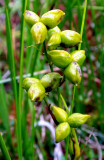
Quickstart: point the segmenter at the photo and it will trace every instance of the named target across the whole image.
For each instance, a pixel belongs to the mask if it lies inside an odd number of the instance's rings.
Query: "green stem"
[[[61,93],[60,92],[60,96],[63,102],[63,103],[68,115],[70,115],[70,113],[67,105]]]
[[[9,67],[11,74],[12,85],[13,89],[14,97],[15,97],[16,109],[17,110],[18,103],[17,88],[16,77],[15,66],[14,57],[12,43],[12,34],[11,29],[10,18],[9,7],[9,3],[8,5],[9,1],[7,0],[5,0],[5,10],[6,16],[5,20],[6,24],[6,34],[7,48],[7,55],[8,59]],[[10,141],[12,147],[12,142],[10,130],[10,126],[8,129],[9,129],[8,132],[10,136],[9,142]],[[6,122],[9,123],[9,122],[10,121]]]
[[[58,96],[58,105],[61,109],[62,107],[60,94],[60,88],[58,86],[57,90]]]
[[[31,112],[32,117],[31,122],[31,139],[30,137],[31,145],[32,155],[32,159],[34,160],[34,152],[35,154],[34,149],[34,142],[35,138],[34,133],[35,135],[35,129],[34,125],[35,121],[35,107],[31,101],[29,101],[30,103],[29,104]]]
[[[85,20],[86,13],[87,5],[87,0],[85,0],[85,2],[83,14],[82,23],[81,28],[81,32],[80,33],[82,38],[84,28]],[[82,49],[81,48],[81,42],[78,47],[78,50]]]
[[[0,147],[5,158],[5,160],[11,160],[11,159],[6,146],[2,136],[0,132]]]
[[[87,0],[85,0],[85,2],[83,14],[82,23],[81,28],[81,32],[80,33],[82,38],[83,32],[85,21],[86,12],[87,4]],[[71,105],[70,114],[74,113],[73,112],[73,107],[75,96],[76,85],[74,85],[73,97],[72,100]],[[73,130],[74,134],[75,142],[77,143],[77,147],[79,150],[79,146],[76,134],[75,129],[74,132]],[[68,155],[68,151],[67,150],[68,150],[67,145],[66,143],[66,149],[67,147],[66,154],[66,156],[65,156],[67,160]],[[82,49],[81,48],[81,42],[78,47],[78,50]]]
[[[83,15],[81,28],[81,32],[80,33],[82,38],[84,28],[85,20],[86,12],[87,4],[87,0],[85,0],[84,10]],[[73,98],[71,104],[70,114],[72,114],[74,101],[75,97],[75,93],[76,87],[74,84]],[[82,49],[81,48],[81,42],[78,47],[78,50]]]
[[[70,111],[70,116],[73,112],[73,106],[75,97],[76,85],[74,85],[73,93],[73,97],[72,98]]]
[[[44,99],[44,100],[47,106],[48,108],[49,106],[48,102],[45,96]]]
[[[104,11],[104,7],[98,6],[89,6],[86,8],[91,9],[92,7],[93,10]],[[80,6],[81,9],[85,8],[83,7],[85,6]],[[78,8],[78,6],[75,6],[75,8]],[[73,9],[74,9],[74,8],[73,7]]]
[[[24,0],[23,3],[22,13],[21,18],[21,41],[20,45],[21,43],[20,54],[20,73],[19,88],[19,100],[18,109],[18,113],[17,117],[18,115],[17,119],[19,120],[18,125],[18,139],[19,143],[18,146],[19,154],[18,152],[19,156],[19,160],[22,160],[22,145],[21,130],[21,109],[22,95],[22,86],[23,72],[23,54],[24,50],[23,52],[24,44],[24,33],[25,21],[23,15],[24,11],[25,13],[27,0]]]
[[[65,156],[65,160],[68,160],[68,154],[69,142],[69,136],[70,138],[69,134],[66,139],[66,151]]]
[[[45,55],[48,61],[48,63],[50,67],[51,72],[53,72],[53,68],[48,57],[47,50],[46,51],[45,41],[43,42],[43,46],[45,54]]]

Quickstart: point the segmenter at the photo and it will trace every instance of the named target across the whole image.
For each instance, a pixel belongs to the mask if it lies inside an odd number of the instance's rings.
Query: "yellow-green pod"
[[[68,117],[68,122],[71,127],[74,128],[78,127],[85,123],[90,117],[90,115],[77,113],[74,113]]]
[[[40,80],[35,78],[26,78],[23,80],[22,87],[27,90],[28,90],[32,84],[37,83],[35,82],[40,82]]]
[[[76,50],[71,53],[71,54],[73,61],[77,62],[79,65],[82,65],[86,57],[85,55],[85,51],[83,50]]]
[[[60,86],[60,84],[63,78],[59,73],[53,72],[51,73],[49,73],[43,76],[40,81],[41,83],[45,88],[46,92],[48,92]]]
[[[48,36],[49,38],[53,35],[51,34],[58,33],[60,34],[61,32],[60,28],[57,26],[53,28],[48,30]]]
[[[80,84],[81,80],[81,71],[80,66],[75,62],[70,63],[68,66],[67,66],[63,72],[66,78],[72,83],[78,85],[76,84]]]
[[[54,28],[56,26],[60,23],[62,19],[65,14],[62,10],[58,9],[53,10],[49,11],[42,15],[42,17],[40,19],[41,22],[45,24],[43,25],[45,25],[50,28]]]
[[[32,37],[36,44],[38,44],[43,43],[46,38],[47,34],[47,29],[45,25],[43,23],[39,22],[35,24],[34,24],[31,29],[31,33]]]
[[[26,10],[24,14],[24,18],[28,25],[31,26],[37,23],[38,21],[39,23],[40,18],[39,17],[36,13],[32,12],[33,11]]]
[[[68,66],[72,61],[72,57],[71,56],[67,51],[61,50],[53,50],[48,52],[49,57],[53,64],[60,68],[64,68]]]
[[[32,102],[33,101],[42,101],[42,100],[45,96],[45,89],[41,83],[39,82],[34,83],[36,84],[32,84],[28,91],[28,95]]]
[[[56,49],[56,48],[61,42],[61,37],[59,33],[53,33],[49,39],[47,43],[47,46],[49,50],[51,50]]]
[[[64,30],[66,31],[62,31],[61,34],[61,42],[67,46],[68,47],[72,47],[76,45],[77,45],[82,42],[82,38],[80,34],[74,31],[70,30]]]
[[[66,122],[62,122],[64,123],[61,123],[56,127],[55,132],[55,140],[57,143],[63,140],[69,135],[71,130],[69,124]]]
[[[57,122],[61,123],[62,122],[66,122],[68,118],[68,114],[61,108],[54,106],[52,106],[51,108],[53,115],[54,113],[55,118],[57,121]]]

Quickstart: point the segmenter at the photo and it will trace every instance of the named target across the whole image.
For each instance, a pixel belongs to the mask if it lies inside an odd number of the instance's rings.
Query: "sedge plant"
[[[44,99],[48,107],[50,113],[55,123],[56,123],[55,138],[56,143],[57,143],[67,138],[66,147],[66,152],[65,159],[67,159],[68,155],[68,147],[69,141],[73,149],[70,152],[70,156],[74,157],[74,159],[76,159],[81,156],[80,155],[80,150],[75,130],[74,128],[76,128],[80,126],[87,121],[90,117],[90,115],[83,114],[77,113],[73,113],[73,106],[76,86],[80,84],[81,80],[81,69],[80,67],[83,63],[86,57],[85,55],[85,51],[84,50],[80,50],[81,46],[83,30],[85,18],[87,2],[87,0],[86,0],[85,5],[83,17],[81,30],[81,34],[78,33],[74,31],[70,30],[61,31],[57,25],[59,24],[65,14],[64,12],[58,9],[49,11],[44,14],[40,17],[38,15],[31,11],[27,10],[24,12],[24,17],[27,24],[29,25],[31,32],[32,37],[36,44],[43,44],[45,55],[48,61],[51,72],[45,75],[40,79],[32,78],[34,77],[26,78],[23,81],[23,87],[26,91],[31,101],[38,102],[42,101]],[[65,79],[67,79],[72,83],[74,84],[74,88],[73,95],[70,112],[69,111],[66,103],[64,99],[64,98],[60,92],[59,87],[64,83]],[[51,106],[49,105],[46,97],[48,93],[57,88],[58,88],[58,98],[61,98],[57,101],[63,101],[66,111],[58,106]],[[75,46],[78,45],[79,43],[79,50],[73,51],[75,52],[69,53],[64,50],[58,50],[57,47],[59,46],[63,46],[66,48],[70,48]],[[53,64],[61,69],[63,76],[62,76],[58,73],[53,71]],[[73,137],[74,139],[74,144],[73,141]]]
[[[39,102],[44,100],[49,110],[49,112],[53,119],[56,125],[55,134],[55,139],[56,143],[60,142],[65,139],[66,143],[66,150],[65,159],[68,160],[68,152],[69,150],[70,157],[77,160],[80,156],[80,149],[78,141],[75,130],[75,128],[79,127],[89,119],[90,115],[78,113],[73,113],[73,107],[76,88],[81,82],[81,67],[86,57],[84,50],[80,50],[81,48],[82,39],[86,10],[87,4],[87,0],[85,0],[84,12],[82,21],[81,32],[80,34],[76,32],[71,30],[67,30],[61,31],[57,25],[61,22],[65,14],[62,10],[57,9],[48,11],[40,17],[35,13],[26,9],[26,0],[25,0],[22,11],[21,32],[21,47],[20,51],[21,55],[20,70],[19,93],[19,101],[18,103],[15,75],[15,70],[13,54],[12,45],[8,46],[11,53],[11,59],[13,60],[10,65],[12,73],[11,72],[14,92],[16,102],[17,118],[17,130],[18,148],[19,160],[23,159],[22,158],[22,151],[21,128],[21,112],[22,90],[22,86],[26,91],[31,101],[35,102]],[[50,69],[50,73],[46,74],[40,79],[35,78],[31,77],[29,78],[25,78],[22,84],[23,66],[23,52],[24,36],[24,32],[25,20],[28,25],[30,29],[32,38],[35,43],[39,48],[43,46],[44,52],[49,64]],[[70,110],[70,112],[64,98],[60,92],[60,86],[64,83],[67,78],[74,86],[73,95]],[[53,89],[57,89],[58,99],[58,106],[52,106],[47,102],[47,96]],[[31,102],[31,104],[32,122],[31,136],[32,148],[33,150],[34,132],[34,128],[35,110]],[[10,159],[8,152],[3,139],[0,134],[0,144],[6,158],[6,159]],[[7,7],[6,12],[6,20],[9,32],[7,40],[11,41],[10,32],[11,32],[10,28],[8,6],[7,0],[6,2]],[[61,46],[65,48],[71,48],[79,45],[78,49],[70,53],[65,50],[59,50],[58,47]],[[62,75],[54,71],[53,64],[61,69]],[[32,159],[34,159],[34,151],[32,151]],[[62,101],[65,109],[62,108],[61,99]],[[29,69],[29,65],[27,66],[27,73]],[[33,69],[30,75],[33,76]],[[35,68],[36,62],[35,60],[34,66]],[[29,63],[31,65],[31,58]],[[37,53],[35,58],[37,59]]]

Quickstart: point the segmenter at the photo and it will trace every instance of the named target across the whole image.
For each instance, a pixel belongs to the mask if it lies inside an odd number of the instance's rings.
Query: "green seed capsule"
[[[59,121],[59,123],[67,121],[68,117],[68,114],[62,109],[58,107],[54,106],[51,107],[52,112],[54,115],[58,123]]]
[[[64,30],[66,31],[62,31],[61,34],[61,42],[64,44],[69,47],[72,47],[82,42],[82,39],[80,34],[74,31],[70,30]]]
[[[77,113],[73,113],[72,115],[68,117],[68,122],[71,127],[75,128],[80,126],[86,122],[90,117],[90,115]]]
[[[31,11],[27,10],[26,10],[24,14],[25,21],[28,22],[26,23],[30,25],[28,26],[31,26],[37,23],[37,21],[38,23],[40,19],[38,15]]]
[[[68,67],[65,68],[64,73],[65,77],[72,83],[78,85],[76,84],[80,84],[81,80],[81,71],[80,66],[75,62],[73,62],[69,64]]]
[[[22,87],[27,90],[29,89],[31,85],[37,82],[40,82],[39,79],[33,78],[25,78],[23,81]]]
[[[47,45],[50,51],[51,50],[56,49],[56,48],[61,42],[61,37],[59,33],[54,33],[54,35],[53,33],[48,41]]]
[[[55,141],[58,142],[62,141],[63,140],[69,135],[71,130],[69,124],[66,122],[62,122],[64,123],[61,123],[56,127],[55,132]]]
[[[63,77],[58,73],[54,72],[50,73],[49,73],[45,75],[44,75],[40,81],[43,86],[45,87],[46,91],[47,92],[48,92],[58,87],[59,87]]]
[[[47,34],[47,29],[45,25],[43,23],[39,22],[37,23],[36,24],[32,26],[31,31],[32,37],[36,44],[38,44],[43,43],[46,38]]]
[[[57,33],[59,33],[60,35],[61,31],[58,26],[57,26],[53,28],[48,30],[48,35],[49,39],[52,35],[52,34]]]
[[[85,51],[83,50],[75,50],[77,51],[73,51],[71,54],[73,61],[77,62],[79,65],[82,65],[86,57],[85,55]]]
[[[47,13],[43,14],[41,18],[40,17],[40,21],[50,28],[52,28],[56,26],[60,23],[62,19],[65,14],[62,10],[56,9],[54,10],[48,11]]]
[[[42,101],[43,97],[44,99],[45,93],[45,89],[41,83],[39,82],[34,83],[36,84],[32,84],[28,91],[28,95],[32,102],[33,101]]]
[[[53,51],[49,51],[48,54],[53,64],[60,68],[64,68],[68,66],[72,61],[72,59],[71,55],[67,52],[63,50],[51,50]]]

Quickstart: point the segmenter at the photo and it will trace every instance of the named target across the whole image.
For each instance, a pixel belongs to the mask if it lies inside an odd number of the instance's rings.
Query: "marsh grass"
[[[37,46],[38,50],[34,47],[26,48],[26,56],[24,56],[24,31],[25,27],[23,15],[24,11],[26,7],[26,0],[22,1],[21,4],[22,9],[21,14],[21,28],[20,35],[21,33],[20,54],[20,73],[19,90],[18,94],[18,88],[16,80],[16,72],[17,68],[15,66],[14,56],[12,44],[12,34],[10,16],[10,9],[8,6],[8,0],[5,0],[5,13],[6,17],[5,21],[6,29],[7,50],[8,64],[12,81],[11,82],[13,95],[15,100],[16,110],[17,118],[16,116],[17,132],[17,140],[19,160],[23,158],[27,159],[31,158],[33,160],[35,156],[34,154],[35,150],[34,145],[37,138],[37,143],[44,158],[47,158],[45,149],[40,140],[41,139],[40,130],[34,126],[35,118],[35,108],[31,102],[28,99],[27,94],[26,96],[24,92],[22,95],[22,78],[24,73],[23,70],[24,69],[26,73],[31,73],[33,76],[33,71],[44,69],[48,66],[45,65],[47,60],[45,56],[39,65],[39,60],[41,56],[42,48],[44,46]],[[93,23],[95,27],[93,27],[94,37],[96,41],[97,50],[100,52],[97,60],[100,64],[100,67],[97,68],[98,71],[97,76],[101,79],[100,86],[100,93],[98,89],[95,81],[94,80],[96,76],[95,71],[96,64],[92,61],[91,56],[92,52],[91,45],[88,41],[86,34],[87,24],[83,22],[85,18],[84,16],[88,13],[83,12],[84,6],[82,1],[78,0],[74,0],[71,4],[69,0],[65,0],[67,1],[62,1],[65,7],[66,14],[63,20],[59,26],[62,30],[64,25],[65,25],[71,29],[74,28],[75,30],[80,32],[80,30],[84,31],[83,36],[83,42],[79,48],[80,49],[86,48],[87,57],[87,61],[83,64],[86,68],[86,72],[88,76],[87,83],[87,89],[84,88],[85,81],[83,77],[82,78],[81,84],[79,88],[74,89],[74,94],[70,87],[69,91],[69,84],[66,80],[65,85],[65,90],[63,94],[63,98],[64,96],[67,104],[72,106],[71,109],[78,112],[85,113],[86,111],[86,107],[85,100],[89,98],[88,96],[88,92],[90,89],[92,90],[91,101],[88,105],[92,105],[93,103],[96,108],[96,111],[99,111],[97,115],[100,120],[100,127],[103,132],[104,126],[103,122],[104,106],[104,79],[103,75],[104,57],[104,48],[99,46],[103,46],[103,38],[104,32],[103,28],[104,24],[103,17],[99,18],[99,27],[96,20],[96,16],[98,11],[103,16],[104,8],[104,1],[99,0],[95,0],[96,6],[93,5],[91,0],[88,0],[88,9],[90,9]],[[3,152],[7,160],[10,160],[10,157],[8,151],[12,150],[13,144],[10,130],[9,113],[9,109],[7,103],[7,93],[5,92],[5,88],[4,84],[0,84],[0,103],[1,101],[0,110],[0,117],[2,121],[4,127],[7,132],[7,140],[9,143],[7,144],[8,148],[5,145],[3,138],[0,133],[1,147]],[[41,9],[41,14],[51,9],[53,5],[58,8],[60,4],[60,1],[46,1],[46,4],[42,6],[39,6],[40,3],[39,0],[33,0],[33,10],[36,12]],[[53,103],[61,105],[63,101],[65,107],[66,107],[62,97],[60,101],[60,95],[57,103],[57,98],[56,94],[50,95],[50,99]],[[27,31],[26,35],[26,46],[34,45],[36,44],[32,44],[30,32],[28,27],[26,27]],[[27,121],[27,115],[29,111],[31,115],[31,134],[28,134]],[[67,137],[66,144],[66,154],[65,156],[67,160],[68,152],[68,145],[69,137]],[[78,19],[78,26],[76,23],[75,18],[73,12],[77,13]],[[27,0],[27,9],[30,9],[30,5],[31,1]],[[44,103],[42,107],[37,121],[39,120],[43,110]],[[0,70],[0,81],[2,78],[2,74]],[[59,95],[63,88],[60,88],[58,95]],[[98,36],[102,37],[99,42]],[[98,52],[94,53],[93,51],[95,57],[98,53]],[[73,104],[78,107],[73,108]],[[97,124],[94,123],[96,128]],[[91,72],[89,74],[89,68]],[[71,97],[74,99],[71,101]],[[84,18],[82,21],[82,16]],[[23,133],[21,137],[21,132]],[[101,29],[99,32],[99,28]],[[33,68],[30,66],[34,66]],[[73,96],[75,93],[75,97]],[[80,25],[83,24],[83,26]],[[83,66],[82,69],[83,71]],[[23,156],[22,154],[23,151]],[[21,129],[22,126],[22,130]]]

